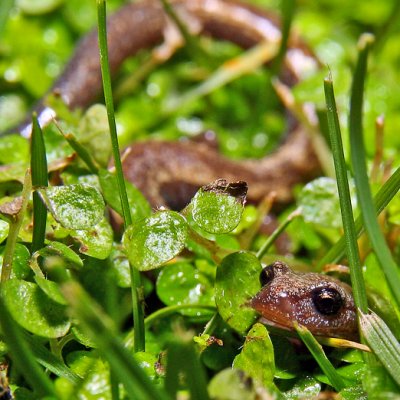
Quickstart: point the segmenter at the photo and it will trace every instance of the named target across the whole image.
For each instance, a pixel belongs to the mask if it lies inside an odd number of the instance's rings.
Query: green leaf
[[[80,120],[78,129],[79,133],[78,138],[79,142],[84,146],[98,163],[102,166],[107,166],[111,155],[111,145],[108,122],[106,109],[104,105],[98,104],[94,104],[88,109]]]
[[[161,376],[156,372],[156,368],[157,362],[159,362],[158,358],[154,355],[150,353],[146,352],[137,352],[134,354],[134,358],[140,367],[152,381],[158,380]]]
[[[312,181],[304,186],[299,195],[298,204],[301,208],[301,212],[306,222],[309,222],[323,227],[334,228],[341,228],[342,225],[338,192],[336,183],[334,179],[326,177],[322,177]]]
[[[71,232],[71,236],[75,239],[79,241],[81,245],[79,251],[83,254],[85,254],[98,259],[103,259],[107,258],[110,254],[112,249],[113,239],[113,231],[108,221],[104,218],[91,229],[76,230],[73,232]]]
[[[300,364],[298,360],[298,356],[295,351],[294,347],[287,338],[280,336],[276,335],[272,337],[275,357],[275,377],[281,379],[293,379],[297,377],[301,372],[301,368]]]
[[[52,241],[48,242],[46,246],[37,252],[43,257],[47,257],[56,255],[62,257],[67,263],[67,265],[83,267],[83,262],[81,258],[69,247],[61,242]]]
[[[151,212],[151,208],[148,202],[141,192],[132,184],[129,182],[125,181],[125,183],[132,220],[133,222],[138,221],[150,216]],[[99,179],[103,194],[106,201],[111,207],[121,215],[122,215],[122,209],[120,200],[116,193],[118,193],[117,179],[115,175],[106,170],[102,169],[99,172]]]
[[[227,368],[215,375],[211,380],[208,386],[208,391],[212,399],[217,400],[254,400],[256,397],[256,390],[247,379],[240,371],[231,368]]]
[[[130,264],[142,271],[150,270],[159,267],[179,254],[184,248],[188,233],[188,227],[186,221],[181,215],[176,212],[168,211],[160,211],[138,224],[132,225],[127,228],[123,237],[123,242]]]
[[[306,376],[297,380],[292,388],[284,393],[284,398],[290,400],[296,400],[304,398],[308,398],[312,399],[317,398],[321,390],[321,384],[317,380],[310,376]]]
[[[213,293],[211,284],[208,279],[190,264],[185,262],[182,262],[169,265],[162,269],[158,277],[156,287],[158,297],[167,305],[197,304],[214,305]],[[199,309],[182,309],[181,314],[195,316],[199,314]]]
[[[75,185],[58,186],[39,189],[39,193],[53,216],[63,227],[70,229],[89,229],[98,223],[103,218],[104,208],[104,202],[102,197],[98,190],[92,186],[81,184],[73,184]]]
[[[20,135],[8,135],[8,136],[0,138],[0,163],[5,164],[22,163],[27,165],[29,161],[29,141]]]
[[[28,277],[31,272],[29,265],[30,254],[28,248],[20,243],[16,243],[15,248],[13,255],[12,267],[11,278],[23,279]],[[0,273],[2,269],[3,260],[3,256],[5,247],[3,245],[0,249]]]
[[[54,282],[37,275],[34,278],[37,284],[44,293],[52,300],[56,303],[62,305],[67,305],[67,303],[59,288],[58,284]]]
[[[1,294],[4,302],[13,318],[23,327],[27,330],[39,336],[50,338],[57,338],[65,335],[70,327],[70,322],[66,315],[65,308],[48,297],[36,284],[16,279],[12,279],[4,283]]]
[[[57,391],[60,395],[60,399],[79,398],[88,400],[101,399],[111,400],[110,373],[108,364],[98,356],[95,352],[81,351],[75,351],[67,354],[67,362],[70,367],[72,372],[84,378],[83,382],[78,386],[64,377],[58,378],[55,382]]]
[[[212,184],[205,186],[198,191],[190,203],[189,208],[194,221],[203,230],[210,233],[226,233],[230,232],[238,226],[243,212],[243,206],[245,197],[247,190],[247,186],[243,183],[244,187],[239,186],[239,183],[233,184],[228,184],[223,180],[218,180]]]
[[[273,383],[275,366],[274,361],[274,350],[267,330],[265,326],[257,322],[251,329],[246,337],[246,340],[240,354],[236,356],[233,363],[233,367],[242,370],[256,381],[268,388],[273,388]]]
[[[222,318],[233,328],[241,333],[246,332],[253,323],[257,317],[257,313],[247,305],[248,301],[260,290],[261,286],[258,278],[262,269],[260,261],[251,253],[245,252],[238,252],[229,255],[223,259],[222,263],[217,269],[217,273],[215,287],[215,298],[218,310]]]

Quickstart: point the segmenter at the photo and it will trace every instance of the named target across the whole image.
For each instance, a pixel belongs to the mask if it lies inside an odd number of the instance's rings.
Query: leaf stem
[[[215,306],[196,304],[184,304],[178,305],[168,306],[160,309],[154,312],[145,319],[145,325],[147,329],[158,319],[164,318],[172,314],[174,314],[182,310],[189,309],[197,309],[208,310],[214,313],[216,309]]]
[[[282,224],[277,227],[271,235],[267,238],[262,246],[258,251],[256,254],[256,256],[260,261],[266,253],[278,237],[288,226],[293,220],[295,218],[301,215],[301,210],[298,208],[290,214]]]

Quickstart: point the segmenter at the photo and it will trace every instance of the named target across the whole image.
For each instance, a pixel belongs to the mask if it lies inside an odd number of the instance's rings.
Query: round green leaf
[[[342,225],[338,192],[336,182],[334,179],[326,177],[322,177],[317,179],[316,179],[304,186],[300,193],[298,203],[301,208],[305,221],[324,227],[333,228],[340,228]]]
[[[91,186],[83,184],[73,184],[75,185],[58,186],[43,188],[38,191],[40,195],[46,204],[53,217],[64,227],[70,229],[89,229],[98,223],[103,218],[104,208],[104,202],[102,197],[98,190]]]
[[[48,338],[56,338],[64,336],[68,331],[70,327],[70,322],[66,315],[66,311],[65,307],[55,302],[46,295],[36,284],[16,279],[12,279],[3,284],[1,294],[6,305],[13,318],[25,329],[34,334]]]
[[[17,243],[14,251],[12,265],[11,279],[17,278],[18,279],[25,279],[30,275],[32,271],[29,265],[30,253],[27,247],[19,243]],[[4,251],[6,246],[2,246],[0,249],[0,273],[2,269]]]
[[[51,299],[55,302],[62,305],[67,305],[67,303],[57,283],[54,282],[44,278],[40,276],[35,276],[35,280],[38,285],[43,292]]]
[[[188,227],[185,219],[179,213],[170,211],[160,211],[138,224],[128,227],[124,234],[123,241],[127,256],[131,264],[140,270],[144,271],[153,269],[159,267],[176,256],[183,250],[188,233]]]
[[[243,210],[243,197],[239,197],[239,199],[227,191],[216,190],[205,190],[202,187],[196,194],[190,204],[190,208],[193,219],[200,228],[209,233],[227,233],[232,231],[239,224]]]
[[[253,385],[249,384],[250,383],[246,376],[240,371],[230,368],[226,368],[214,376],[211,380],[208,386],[208,391],[212,399],[223,400],[227,399],[234,400],[253,400],[257,397],[256,390]]]
[[[76,230],[70,234],[74,239],[78,240],[81,244],[79,251],[82,253],[98,259],[105,259],[110,255],[112,247],[113,241],[113,231],[110,225],[104,217],[100,222],[91,229],[80,230]]]
[[[273,388],[274,370],[275,370],[274,359],[274,350],[267,330],[265,326],[257,322],[251,329],[248,334],[245,342],[240,354],[236,356],[233,363],[233,367],[244,371],[248,376],[252,377],[255,381],[260,383],[267,388]]]
[[[260,262],[252,253],[244,252],[238,252],[229,255],[223,259],[222,263],[217,269],[217,273],[215,287],[215,298],[218,310],[222,318],[233,328],[241,333],[245,333],[257,318],[257,314],[254,310],[247,306],[248,301],[260,290],[261,286],[259,279],[259,275],[262,269]]]
[[[190,264],[185,262],[181,262],[165,266],[158,276],[156,288],[158,297],[168,306],[172,305],[193,304],[214,305],[214,303],[212,287],[208,279]],[[188,315],[197,316],[200,310],[196,309],[190,310],[184,309],[181,314]]]
[[[126,181],[125,184],[131,213],[132,221],[134,222],[145,218],[151,216],[151,208],[149,203],[140,191],[132,184]],[[120,199],[118,195],[118,189],[116,176],[108,171],[103,169],[99,170],[99,179],[103,194],[106,201],[111,207],[121,215],[122,215],[122,209]]]

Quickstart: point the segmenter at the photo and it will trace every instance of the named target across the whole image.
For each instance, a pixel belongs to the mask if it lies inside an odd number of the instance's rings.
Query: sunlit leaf
[[[76,185],[57,186],[39,189],[39,193],[55,219],[63,226],[70,229],[90,229],[102,219],[104,211],[104,201],[97,189],[91,186],[82,184],[74,184]]]
[[[104,217],[102,220],[90,229],[76,230],[70,234],[73,237],[81,243],[79,250],[82,254],[85,254],[98,259],[105,259],[110,255],[112,247],[113,241],[113,231],[108,221]]]
[[[229,184],[224,180],[218,180],[212,184],[202,187],[196,194],[189,206],[193,219],[199,227],[207,232],[214,233],[225,233],[230,232],[239,224],[241,216],[243,212],[243,206],[247,190],[247,186],[244,182],[240,182]]]
[[[214,305],[213,293],[211,284],[205,276],[188,263],[180,262],[164,267],[158,276],[156,288],[158,297],[167,305],[195,304]],[[190,310],[186,309],[181,312],[186,315],[198,315],[199,310]]]
[[[125,182],[132,220],[134,221],[141,220],[151,215],[151,208],[148,202],[141,192],[130,182]],[[117,177],[106,170],[99,170],[99,178],[105,200],[111,207],[121,215],[122,213],[121,203],[118,194]]]
[[[236,330],[243,333],[250,327],[257,317],[257,313],[247,305],[248,301],[260,290],[261,286],[259,279],[259,275],[262,269],[260,262],[252,253],[241,252],[231,254],[224,258],[221,264],[217,269],[215,292],[216,303],[220,314],[227,323]]]
[[[131,264],[142,271],[149,270],[159,267],[179,254],[184,248],[188,232],[186,220],[178,213],[170,211],[160,211],[152,216],[144,220],[139,224],[135,224],[127,228],[124,234],[123,241],[127,256]]]
[[[261,383],[267,388],[272,387],[273,383],[275,366],[274,361],[274,350],[267,330],[265,326],[257,322],[251,329],[247,335],[244,345],[239,355],[235,357],[233,367],[244,371],[255,380]]]
[[[1,294],[6,305],[13,318],[23,327],[27,330],[37,335],[49,338],[57,338],[65,335],[69,329],[70,323],[67,317],[65,308],[48,297],[36,284],[16,279],[12,279],[3,284]]]

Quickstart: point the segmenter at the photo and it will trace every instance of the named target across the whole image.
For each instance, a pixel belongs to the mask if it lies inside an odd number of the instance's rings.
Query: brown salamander
[[[263,288],[250,300],[250,306],[260,313],[267,323],[271,323],[285,329],[293,329],[293,322],[296,321],[307,328],[315,335],[330,337],[339,337],[354,340],[358,338],[356,310],[350,286],[332,277],[316,273],[298,273],[291,270],[285,263],[278,261],[262,269],[260,280]]]
[[[124,172],[127,178],[141,190],[154,207],[165,206],[176,209],[182,208],[192,196],[197,188],[222,177],[230,181],[243,180],[249,184],[248,200],[256,202],[271,192],[276,192],[276,203],[287,203],[292,197],[292,186],[313,178],[320,169],[308,135],[298,123],[293,123],[287,139],[278,150],[262,160],[231,161],[225,158],[204,144],[155,142],[151,141],[133,144],[123,163]],[[231,41],[245,48],[250,47],[262,41],[276,41],[280,39],[280,30],[274,17],[263,10],[240,2],[221,0],[178,0],[171,2],[179,14],[197,22],[202,33],[220,39]],[[145,48],[150,48],[162,42],[167,18],[159,2],[150,0],[126,5],[108,20],[109,55],[111,71],[115,73],[126,58]],[[99,97],[101,90],[101,77],[97,41],[97,32],[93,31],[82,39],[64,72],[55,83],[50,92],[57,92],[70,108],[85,108]],[[316,68],[318,63],[308,48],[297,39],[293,37],[286,55],[283,77],[288,82],[295,83],[312,68]],[[37,110],[40,123],[45,125],[54,117],[55,111],[40,104]],[[21,130],[21,135],[30,136],[30,125],[25,125]]]

